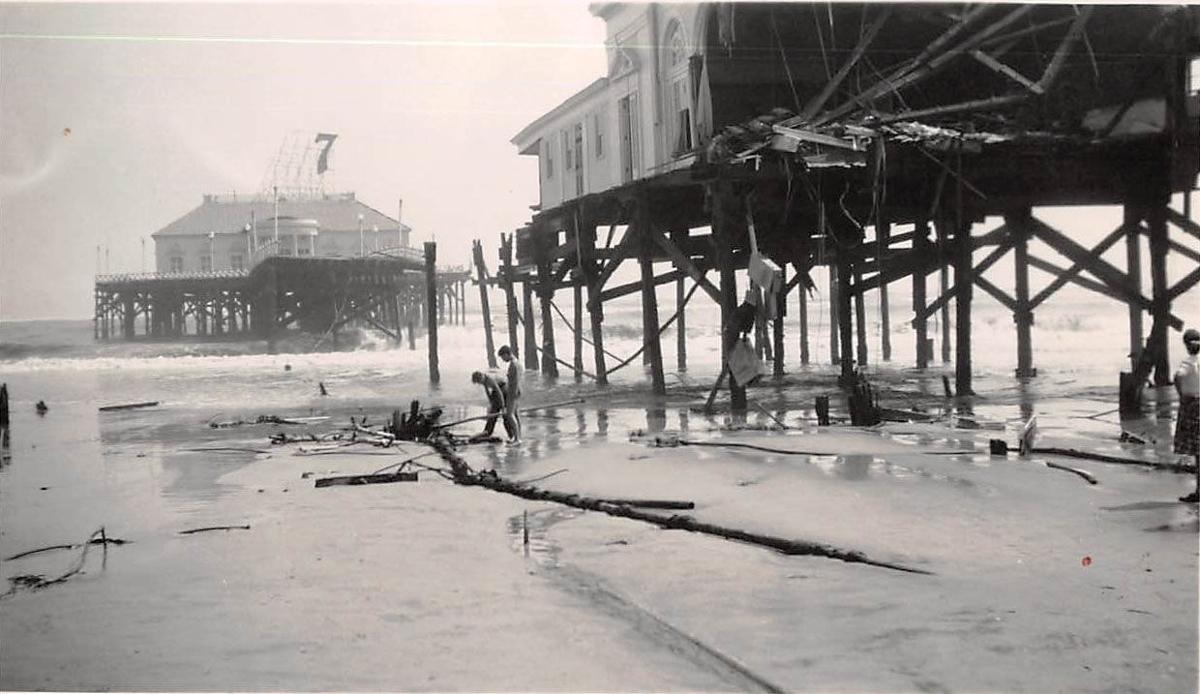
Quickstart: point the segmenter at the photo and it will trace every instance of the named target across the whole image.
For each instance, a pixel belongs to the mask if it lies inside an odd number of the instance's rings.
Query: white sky
[[[536,159],[518,156],[509,139],[525,125],[604,73],[604,24],[576,0],[507,3],[461,0],[371,4],[146,4],[24,5],[0,3],[0,319],[90,317],[97,244],[109,246],[111,271],[141,270],[141,239],[200,204],[202,193],[255,193],[283,139],[294,131],[338,133],[333,160],[337,189],[355,191],[363,201],[394,217],[398,198],[404,198],[404,221],[414,227],[415,242],[437,235],[440,262],[466,264],[472,238],[483,238],[491,261],[499,234],[526,222],[537,199]],[[147,239],[147,266],[153,269],[152,243]]]

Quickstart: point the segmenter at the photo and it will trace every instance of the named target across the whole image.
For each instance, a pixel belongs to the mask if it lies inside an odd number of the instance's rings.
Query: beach
[[[248,344],[89,346],[79,333],[91,327],[6,325],[6,342],[43,350],[37,330],[74,334],[52,355],[12,358],[0,370],[12,396],[12,461],[0,471],[0,558],[46,546],[81,543],[99,528],[127,544],[90,547],[81,573],[39,590],[17,589],[0,601],[0,688],[49,690],[795,691],[1112,690],[1193,691],[1197,675],[1196,507],[1174,501],[1194,484],[1192,474],[1048,456],[989,456],[988,439],[1015,441],[1022,422],[1037,414],[1042,444],[1145,460],[1170,460],[1171,395],[1140,419],[1121,422],[1101,366],[1068,368],[1090,337],[1046,351],[1040,377],[1019,385],[1001,364],[980,366],[974,399],[944,398],[939,367],[922,374],[898,361],[871,370],[883,406],[924,411],[930,421],[851,428],[830,366],[789,367],[787,377],[751,388],[752,409],[745,419],[699,411],[716,367],[703,317],[687,372],[678,373],[666,399],[648,397],[644,372],[635,365],[606,389],[564,375],[554,384],[528,374],[526,404],[583,401],[525,415],[525,445],[484,444],[460,449],[471,467],[564,493],[603,497],[682,499],[696,504],[686,514],[700,522],[834,547],[917,573],[817,556],[788,556],[767,548],[458,485],[428,470],[414,483],[315,488],[316,478],[368,473],[430,450],[420,443],[318,456],[302,444],[271,445],[271,434],[328,433],[364,416],[376,424],[412,400],[445,406],[444,421],[483,414],[483,398],[468,378],[484,355],[477,325],[443,328],[442,384],[429,386],[422,352],[370,342],[346,353],[270,354]],[[61,575],[81,556],[79,547],[1,561],[2,577]],[[259,424],[213,429],[211,422],[253,421],[259,415],[320,418],[305,425]],[[832,396],[834,425],[819,428],[811,404],[820,393]],[[631,351],[637,331],[614,330],[613,349]],[[157,400],[156,407],[99,413],[99,406]],[[1083,470],[1098,482],[1046,465],[1047,461]],[[1137,432],[1148,444],[1121,443],[1120,431]],[[453,429],[464,436],[478,430],[476,421]],[[51,407],[44,417],[33,410],[40,398]],[[670,446],[673,439],[719,444]],[[727,442],[776,450],[723,447]]]

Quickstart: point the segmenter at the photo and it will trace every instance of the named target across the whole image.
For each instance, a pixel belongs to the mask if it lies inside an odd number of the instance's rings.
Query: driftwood
[[[694,502],[690,501],[659,500],[657,499],[633,499],[607,498],[598,500],[606,503],[645,508],[652,508],[678,510],[691,510],[695,508]]]
[[[159,405],[159,401],[149,401],[147,402],[143,402],[124,404],[103,406],[99,407],[99,411],[112,411],[132,409],[151,407]]]
[[[430,443],[450,466],[456,483],[466,486],[479,486],[527,499],[550,501],[588,510],[600,511],[609,515],[647,522],[665,528],[686,530],[740,541],[773,549],[788,555],[803,555],[820,556],[912,573],[930,575],[929,571],[871,559],[859,551],[842,549],[830,545],[802,540],[793,540],[699,522],[689,516],[676,514],[667,516],[641,511],[631,506],[579,495],[554,492],[502,479],[493,472],[476,473],[453,449],[446,440],[435,438]]]
[[[525,414],[540,410],[581,403],[585,401],[583,398],[575,398],[569,400],[524,408],[518,411],[521,414]],[[493,416],[502,416],[502,414],[485,414],[465,418],[447,423],[435,425],[433,428],[439,430],[448,428],[469,422],[485,420]]]
[[[220,447],[183,448],[178,450],[184,452],[248,452],[258,454],[270,454],[270,451],[260,449],[241,447]]]
[[[14,576],[9,578],[11,588],[6,593],[0,594],[0,598],[9,597],[22,588],[37,590],[61,583],[66,581],[83,570],[90,549],[93,544],[101,544],[104,555],[102,566],[106,566],[107,556],[107,545],[110,544],[103,526],[94,532],[82,544],[83,551],[72,566],[64,573],[53,579],[47,579],[41,575],[27,574]]]
[[[18,553],[5,558],[4,561],[11,561],[38,554],[51,551],[60,550],[66,550],[78,548],[82,546],[81,544],[63,544],[39,548]],[[90,539],[87,543],[95,545],[101,544],[122,545],[130,543],[132,541],[116,538],[112,538],[102,537]]]
[[[317,479],[315,483],[316,488],[335,486],[347,486],[401,482],[413,482],[418,481],[418,472],[398,472],[396,473],[372,474],[341,476]]]
[[[1035,454],[1052,455],[1119,464],[1143,466],[1180,472],[1196,472],[1196,464],[1181,463],[1177,464],[1118,457],[1098,453],[1055,447],[1034,447],[1030,450]]]
[[[1081,477],[1093,485],[1098,484],[1098,480],[1090,473],[1081,469],[1063,465],[1049,461],[1045,461],[1045,465],[1050,468],[1070,472]]]
[[[188,535],[205,532],[216,531],[241,530],[248,530],[252,527],[248,524],[246,525],[233,525],[211,526],[179,531],[178,535]]]

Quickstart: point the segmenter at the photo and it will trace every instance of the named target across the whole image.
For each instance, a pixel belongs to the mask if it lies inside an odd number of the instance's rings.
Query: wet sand
[[[429,472],[417,483],[315,489],[312,477],[369,472],[401,459],[398,454],[301,456],[266,441],[278,425],[209,429],[212,407],[183,403],[98,417],[89,398],[57,405],[40,419],[20,402],[14,410],[14,456],[0,478],[0,556],[85,538],[99,526],[132,543],[89,554],[85,571],[65,583],[0,599],[0,687],[7,689],[660,691],[665,690],[1113,690],[1194,691],[1197,677],[1196,509],[1173,501],[1191,487],[1193,476],[1075,460],[1058,461],[1093,473],[1099,485],[1041,463],[986,455],[988,437],[1009,438],[1025,415],[1038,413],[1046,442],[1132,456],[1153,454],[1115,440],[1122,427],[1108,411],[1113,394],[1043,379],[1027,389],[984,380],[970,409],[940,397],[940,374],[895,370],[879,376],[888,407],[915,405],[945,417],[934,423],[816,429],[808,403],[830,387],[828,370],[813,370],[750,395],[796,431],[726,431],[727,415],[702,416],[690,409],[706,389],[681,378],[669,400],[654,402],[633,386],[600,393],[583,385],[587,403],[526,416],[526,445],[468,447],[468,462],[520,480],[566,470],[538,484],[573,493],[692,499],[698,520],[843,547],[932,572],[928,577],[816,557],[788,557],[762,548],[455,485]],[[630,434],[665,430],[701,440],[747,442],[828,454],[806,457],[717,448],[650,448]],[[348,397],[330,402],[307,398],[283,415],[330,414],[329,430],[352,414],[388,412],[380,397]],[[60,574],[79,553],[71,549],[0,563],[0,575]],[[451,404],[454,415],[478,414],[478,404],[453,387],[429,397]],[[1125,422],[1166,450],[1169,419]],[[576,388],[563,378],[554,388],[530,386],[529,403],[558,400]],[[250,529],[179,535],[178,531],[212,525],[250,525]],[[258,448],[271,453],[182,451],[211,446]],[[528,514],[531,544],[521,543],[523,515]],[[767,415],[754,410],[748,423],[769,426]]]

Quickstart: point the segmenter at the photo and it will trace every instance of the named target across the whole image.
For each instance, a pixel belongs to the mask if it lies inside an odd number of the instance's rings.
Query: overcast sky
[[[525,125],[604,73],[604,24],[577,1],[553,0],[524,4],[445,0],[367,5],[228,4],[46,5],[0,4],[0,319],[91,316],[97,244],[109,247],[112,272],[141,269],[141,239],[199,205],[203,193],[255,193],[284,138],[297,131],[338,133],[333,160],[336,187],[395,217],[397,198],[404,198],[404,217],[419,242],[436,233],[441,261],[466,264],[472,238],[483,238],[492,256],[499,233],[520,226],[537,200],[536,159],[518,156],[509,139]],[[153,248],[147,239],[147,265],[153,270]]]

